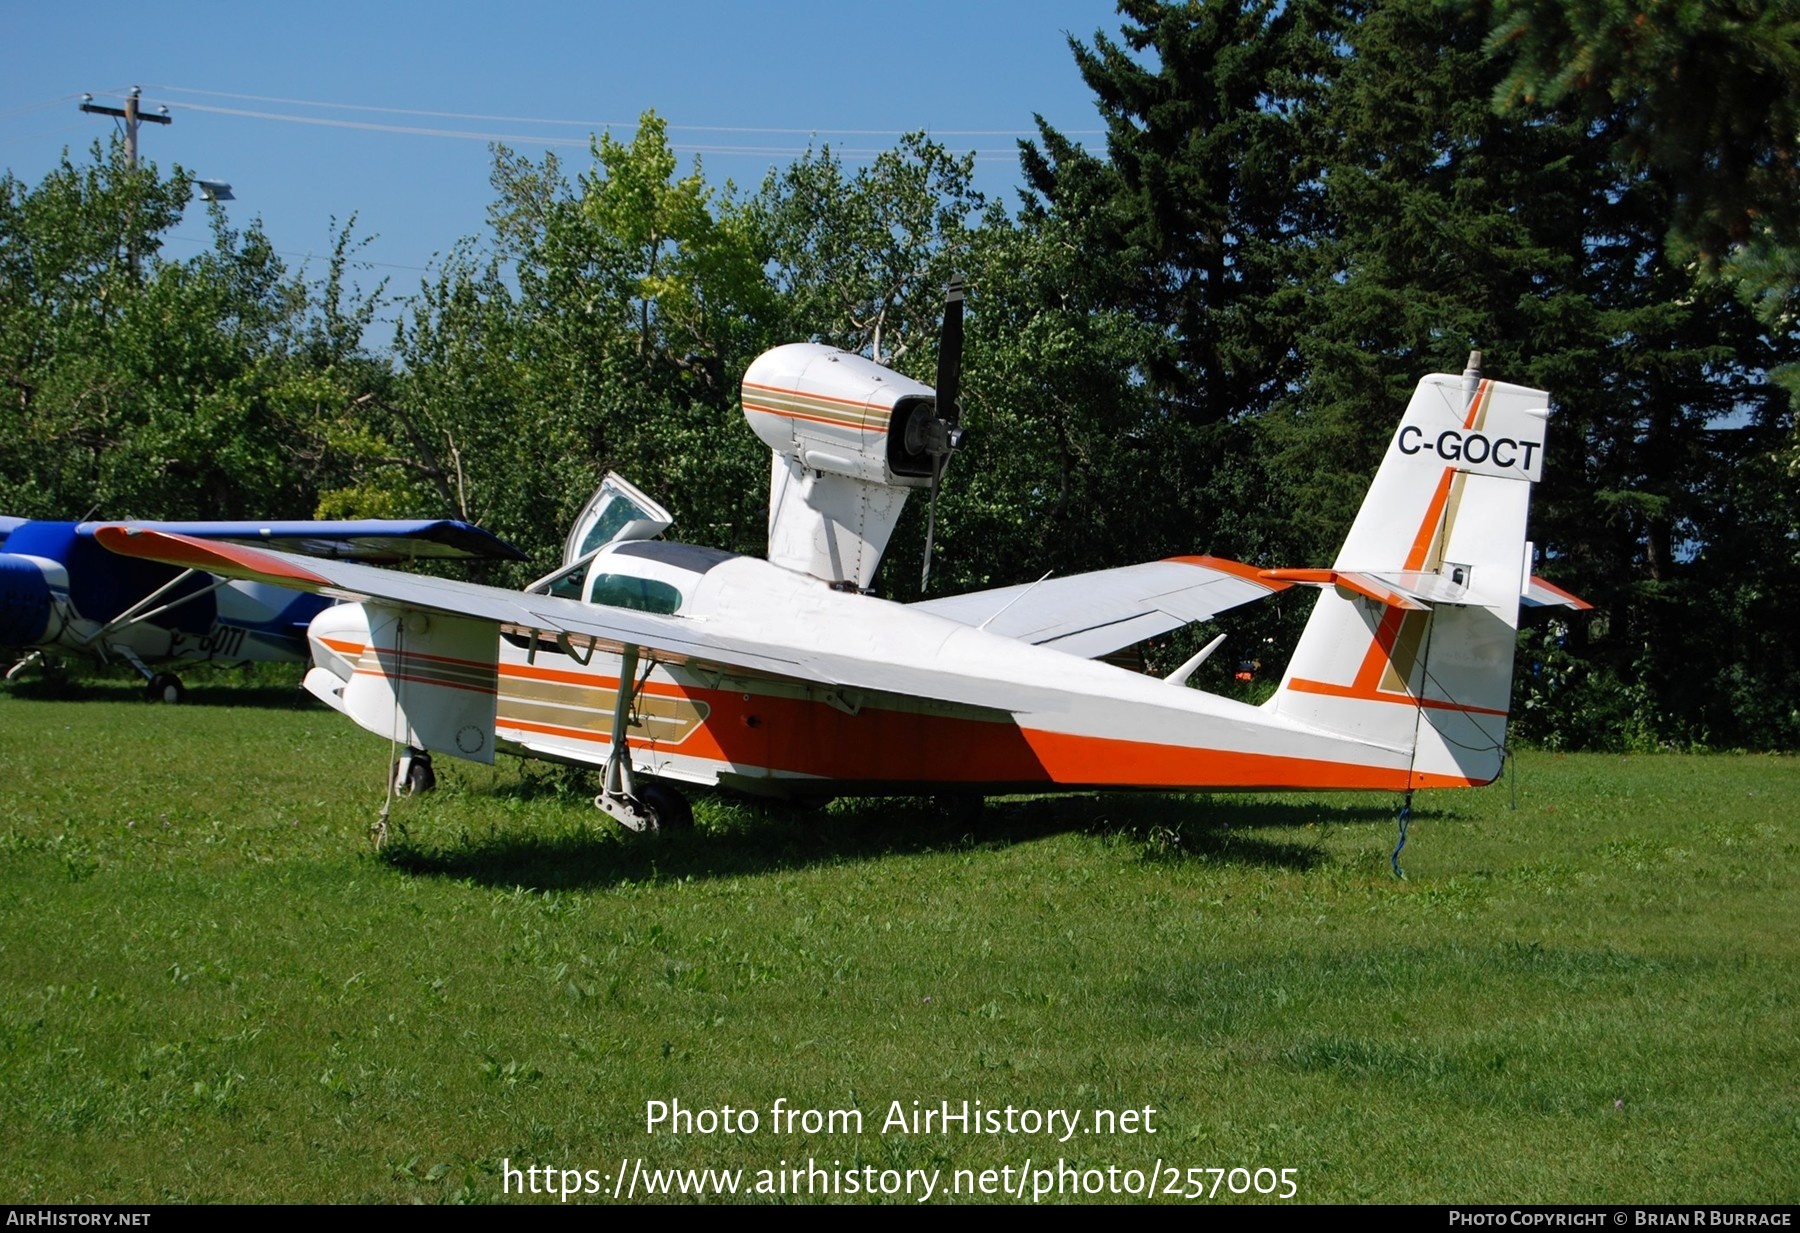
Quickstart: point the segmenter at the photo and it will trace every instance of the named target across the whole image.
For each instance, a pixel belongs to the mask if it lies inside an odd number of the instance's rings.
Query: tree
[[[1721,519],[1722,496],[1759,471],[1746,465],[1786,422],[1769,376],[1790,344],[1767,330],[1727,290],[1668,257],[1672,221],[1681,208],[1667,178],[1632,161],[1620,136],[1634,120],[1623,103],[1604,115],[1574,105],[1503,117],[1490,107],[1505,68],[1483,49],[1492,16],[1474,7],[1392,0],[1371,10],[1351,33],[1347,66],[1332,91],[1324,172],[1335,223],[1336,273],[1315,288],[1319,333],[1306,347],[1308,376],[1290,413],[1269,423],[1285,469],[1307,475],[1307,458],[1360,459],[1351,475],[1373,469],[1410,382],[1427,369],[1455,371],[1471,346],[1483,349],[1489,374],[1550,390],[1555,401],[1545,479],[1535,497],[1534,532],[1549,573],[1599,605],[1598,615],[1572,628],[1555,653],[1575,665],[1548,678],[1575,685],[1560,707],[1544,706],[1545,676],[1521,673],[1526,733],[1567,743],[1715,739],[1759,743],[1772,728],[1725,703],[1724,682],[1749,676],[1780,693],[1791,670],[1765,655],[1758,665],[1734,658],[1741,634],[1723,636],[1714,606],[1730,587],[1711,567],[1725,556],[1752,567],[1763,584],[1781,590],[1793,569],[1766,535],[1752,549],[1742,521]],[[1329,508],[1335,468],[1313,464],[1309,508]],[[1764,491],[1761,508],[1791,509],[1778,492]]]
[[[764,521],[755,496],[765,469],[738,417],[735,384],[750,357],[767,345],[776,307],[762,269],[767,256],[755,224],[729,191],[715,195],[697,170],[679,176],[662,121],[648,113],[630,144],[602,134],[592,144],[593,163],[571,186],[554,157],[535,165],[502,148],[495,151],[494,257],[481,259],[471,244],[458,249],[412,301],[396,341],[403,368],[391,394],[372,391],[344,415],[337,443],[354,476],[333,498],[344,510],[400,507],[468,517],[535,553],[537,567],[548,568],[579,508],[609,469],[625,471],[667,502],[698,539],[760,550]]]
[[[1122,44],[1097,33],[1091,48],[1070,40],[1080,72],[1095,92],[1107,129],[1105,164],[1047,128],[1022,154],[1027,178],[1043,202],[1069,220],[1084,219],[1083,242],[1112,262],[1114,304],[1165,331],[1166,346],[1147,373],[1178,414],[1195,426],[1216,424],[1263,409],[1291,377],[1297,298],[1293,278],[1322,229],[1318,176],[1307,133],[1313,108],[1335,65],[1334,14],[1324,5],[1266,0],[1224,0],[1186,4],[1123,0]]]
[[[973,154],[958,157],[920,133],[911,133],[851,175],[827,145],[768,177],[751,206],[770,244],[774,292],[783,299],[789,335],[817,339],[932,381],[945,286],[952,275],[966,273],[974,230],[986,203],[973,186]]]
[[[1099,280],[1088,302],[1129,310],[1159,332],[1142,371],[1155,400],[1140,437],[1157,442],[1156,471],[1192,512],[1146,497],[1139,525],[1201,527],[1214,551],[1271,563],[1327,559],[1340,540],[1414,381],[1425,371],[1460,369],[1470,348],[1484,350],[1490,375],[1551,390],[1558,407],[1535,523],[1549,572],[1599,603],[1601,612],[1556,646],[1579,697],[1536,732],[1567,741],[1791,741],[1792,720],[1768,704],[1746,722],[1745,699],[1788,697],[1794,672],[1785,655],[1747,655],[1762,630],[1749,599],[1723,601],[1734,625],[1719,627],[1721,596],[1745,594],[1724,566],[1783,596],[1794,582],[1792,485],[1771,487],[1775,443],[1791,422],[1771,376],[1793,353],[1793,339],[1670,255],[1675,220],[1691,217],[1680,183],[1632,154],[1634,104],[1620,99],[1497,115],[1492,102],[1507,70],[1488,50],[1492,10],[1420,0],[1256,5],[1230,0],[1178,5],[1131,0],[1120,44],[1100,37],[1076,56],[1110,123],[1105,161],[1047,132],[1024,154],[1043,218],[1067,223]]]
[[[1495,88],[1494,101],[1509,113],[1523,115],[1569,102],[1587,118],[1608,122],[1621,158],[1664,179],[1672,192],[1671,231],[1679,246],[1715,261],[1762,230],[1781,248],[1800,244],[1800,2],[1787,0],[1498,0],[1488,45],[1509,69]]]
[[[118,144],[93,149],[91,163],[80,167],[67,158],[35,188],[6,175],[0,182],[0,376],[9,391],[6,431],[0,433],[0,504],[16,515],[76,518],[89,511],[114,517],[306,516],[314,503],[305,459],[321,392],[298,346],[311,301],[305,287],[289,277],[258,225],[234,231],[216,206],[210,213],[213,247],[189,260],[171,260],[161,253],[161,236],[179,220],[191,197],[190,179],[178,167],[166,178],[152,165],[129,167]]]

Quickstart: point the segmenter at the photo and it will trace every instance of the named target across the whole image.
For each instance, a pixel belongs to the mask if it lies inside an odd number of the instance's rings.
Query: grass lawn
[[[958,1170],[1106,1170],[1190,1186],[1189,1168],[1252,1172],[1199,1175],[1208,1202],[1253,1201],[1286,1168],[1302,1202],[1800,1202],[1800,759],[1520,754],[1513,786],[1419,795],[1399,881],[1390,871],[1395,799],[1377,795],[1117,796],[995,801],[974,825],[905,799],[845,802],[808,814],[698,797],[695,834],[646,841],[615,830],[568,775],[511,761],[491,769],[439,759],[440,792],[395,806],[407,835],[375,855],[366,834],[381,805],[388,746],[289,690],[196,685],[181,708],[147,706],[125,682],[54,701],[24,687],[0,695],[0,1196],[14,1202],[501,1200],[508,1168],[551,1167],[608,1187],[641,1169],[738,1169],[747,1191],[765,1168],[936,1172],[935,1202],[950,1199]],[[755,1116],[756,1130],[646,1124],[650,1101]],[[1014,1129],[911,1124],[946,1103],[1014,1118]],[[1024,1110],[1080,1118],[1075,1135],[1027,1130]],[[835,1126],[777,1125],[782,1109],[840,1114]],[[1140,1125],[1094,1128],[1094,1115],[1132,1110]]]

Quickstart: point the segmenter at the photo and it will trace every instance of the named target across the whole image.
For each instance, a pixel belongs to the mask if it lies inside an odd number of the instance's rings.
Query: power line
[[[86,126],[81,123],[77,123],[39,131],[8,139],[0,142],[0,147],[11,146],[75,131]]]
[[[436,267],[395,263],[358,258],[351,263],[356,268],[367,267],[425,273],[433,273]],[[326,255],[318,251],[303,252],[271,247],[270,251],[277,255],[299,260],[303,266],[317,260],[326,260]],[[216,242],[212,239],[171,232],[162,238],[210,248]]]
[[[570,126],[601,130],[636,130],[640,125],[635,121],[629,122],[532,117],[404,108],[269,96],[165,85],[151,87],[161,91],[260,102],[374,113],[476,121]],[[909,130],[767,127],[720,125],[687,125],[669,124],[668,131],[708,132],[783,135],[813,135],[825,133],[850,136],[904,136]],[[941,137],[994,136],[1029,137],[1035,135],[1035,130],[1008,129],[1004,130],[933,130],[933,135]],[[1104,130],[1064,130],[1075,136],[1103,135]]]
[[[0,111],[0,120],[9,119],[64,104],[82,96],[72,93],[51,99],[29,104],[6,111]]]
[[[314,116],[307,116],[194,103],[179,103],[178,107],[193,111],[281,122],[408,135],[527,145],[571,146],[588,147],[589,138],[440,128]],[[671,148],[683,153],[779,157],[804,155],[809,148],[690,143],[671,143]],[[1014,150],[973,150],[977,161],[1010,160],[1018,156]],[[876,157],[886,151],[880,149],[842,148],[835,151],[846,157],[857,158]]]

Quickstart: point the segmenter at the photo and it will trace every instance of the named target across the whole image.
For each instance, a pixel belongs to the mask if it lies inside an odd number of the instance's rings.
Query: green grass
[[[1800,1201],[1799,763],[1770,757],[1520,755],[1515,813],[1507,788],[1420,795],[1399,882],[1389,870],[1394,800],[1379,796],[1097,797],[997,802],[974,828],[915,801],[857,801],[806,814],[702,797],[696,835],[644,842],[613,830],[568,775],[509,761],[492,770],[439,760],[440,792],[395,806],[408,835],[375,856],[366,836],[381,804],[388,746],[285,690],[195,686],[183,708],[148,707],[125,685],[88,685],[61,702],[15,686],[0,704],[0,1194],[14,1202],[499,1200],[501,1161],[617,1173],[620,1161],[761,1169],[783,1160],[953,1170],[1047,1165],[1292,1168],[1307,1202],[1786,1202]],[[1156,1135],[883,1134],[892,1100],[1078,1110],[1155,1107]],[[760,1111],[756,1135],[645,1133],[647,1100]],[[862,1134],[775,1133],[767,1114],[776,1098],[800,1108],[862,1110]]]

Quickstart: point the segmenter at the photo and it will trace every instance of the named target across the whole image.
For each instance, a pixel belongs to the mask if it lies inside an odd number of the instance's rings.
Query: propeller
[[[906,445],[911,452],[929,455],[931,470],[927,526],[921,580],[921,591],[928,589],[935,528],[935,508],[944,467],[950,455],[963,445],[965,434],[960,424],[961,412],[959,403],[965,285],[961,276],[953,276],[946,288],[945,309],[940,338],[934,403],[930,415],[916,415],[908,425]]]

